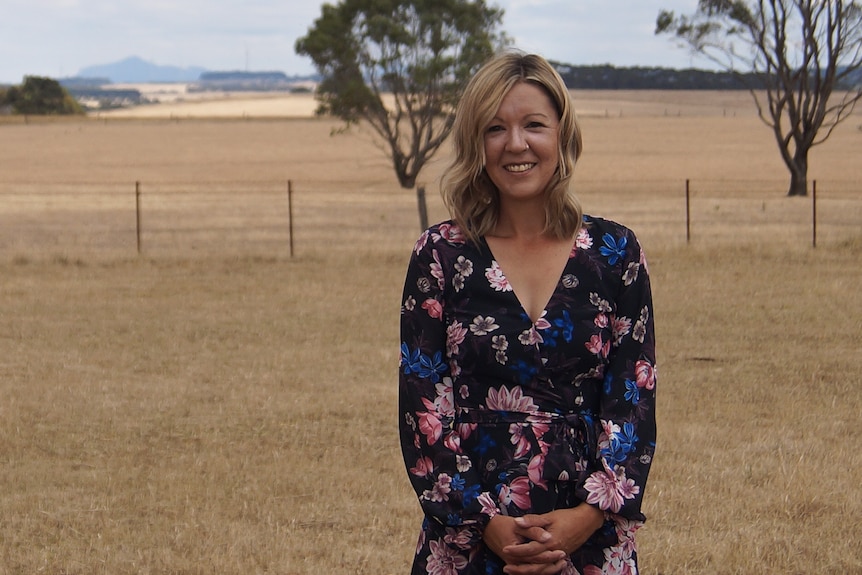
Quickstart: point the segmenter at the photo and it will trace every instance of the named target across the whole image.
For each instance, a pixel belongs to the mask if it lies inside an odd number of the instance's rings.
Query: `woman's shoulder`
[[[469,241],[467,237],[463,232],[458,224],[452,220],[447,220],[431,226],[422,233],[416,242],[414,248],[414,253],[418,255],[422,252],[431,249],[437,250],[456,251],[462,250],[468,247]]]
[[[606,234],[610,234],[613,238],[627,237],[632,239],[636,239],[634,232],[628,227],[616,221],[586,214],[583,217],[584,227],[590,235],[596,238],[601,238]]]

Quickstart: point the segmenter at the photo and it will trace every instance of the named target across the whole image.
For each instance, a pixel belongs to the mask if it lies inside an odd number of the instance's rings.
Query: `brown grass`
[[[363,134],[330,138],[327,120],[142,122],[130,121],[13,124],[1,126],[0,258],[0,573],[93,574],[406,573],[420,520],[398,453],[395,420],[398,304],[406,254],[417,232],[414,199],[396,188],[385,161]],[[578,174],[586,209],[634,226],[647,248],[655,291],[660,363],[659,449],[646,500],[649,521],[639,536],[644,574],[862,573],[862,554],[855,535],[862,527],[862,493],[858,486],[862,365],[862,279],[859,198],[854,191],[862,133],[849,124],[814,156],[812,169],[822,181],[843,182],[840,194],[824,184],[834,229],[812,250],[804,223],[806,201],[783,199],[783,174],[766,131],[751,115],[633,115],[585,116],[587,150]],[[133,238],[117,248],[81,226],[51,244],[38,229],[54,222],[97,222],[130,213],[104,189],[81,195],[88,182],[285,181],[297,181],[298,256],[288,260],[282,247],[224,248],[220,227],[196,211],[211,249],[164,242],[142,257],[134,257]],[[691,246],[684,242],[682,181],[694,181],[698,223]],[[438,200],[432,197],[432,220],[444,217]],[[70,188],[41,198],[36,192],[56,189],[61,181]],[[13,241],[9,229],[29,233],[27,241]],[[442,161],[427,174],[432,183]]]

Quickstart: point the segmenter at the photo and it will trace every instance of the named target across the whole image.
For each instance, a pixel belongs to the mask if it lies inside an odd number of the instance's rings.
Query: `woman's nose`
[[[525,151],[529,147],[524,134],[522,130],[518,129],[509,130],[509,134],[507,140],[507,149],[508,151],[517,153]]]

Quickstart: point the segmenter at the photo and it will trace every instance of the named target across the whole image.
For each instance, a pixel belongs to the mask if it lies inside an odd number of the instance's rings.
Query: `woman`
[[[567,88],[552,66],[540,56],[506,53],[485,64],[468,84],[457,111],[453,130],[454,160],[443,183],[443,195],[453,219],[428,229],[416,243],[407,272],[402,303],[399,398],[401,443],[408,474],[425,515],[413,566],[413,574],[563,574],[638,573],[634,533],[644,520],[640,507],[655,445],[655,360],[651,294],[646,263],[634,233],[617,223],[584,216],[569,189],[572,171],[581,151],[581,137]]]

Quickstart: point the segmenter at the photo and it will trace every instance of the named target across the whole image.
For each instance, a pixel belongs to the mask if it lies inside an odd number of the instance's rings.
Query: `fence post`
[[[690,206],[690,180],[686,178],[686,242],[690,244],[691,234]]]
[[[135,187],[136,209],[136,229],[137,251],[138,255],[140,255],[142,250],[141,245],[141,216],[140,193],[140,182],[136,180]]]
[[[419,185],[416,190],[417,198],[417,204],[420,222],[420,230],[423,231],[428,228],[428,216],[426,198],[426,191],[424,185]]]
[[[293,222],[293,204],[292,199],[293,193],[292,184],[292,180],[288,180],[288,222],[289,244],[289,257],[293,259],[294,253]]]
[[[817,182],[816,180],[813,181],[812,196],[812,247],[816,249],[817,243]]]

